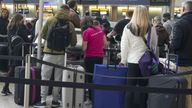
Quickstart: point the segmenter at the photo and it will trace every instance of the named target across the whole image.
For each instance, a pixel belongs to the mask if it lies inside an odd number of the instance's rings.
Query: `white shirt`
[[[128,63],[133,63],[138,64],[138,62],[141,57],[144,53],[146,51],[147,47],[143,39],[139,36],[136,36],[130,31],[131,30],[126,27],[128,26],[125,26],[122,37],[121,42],[121,63],[125,64]],[[152,27],[151,32],[150,47],[152,48],[156,55],[158,55],[158,51],[157,47],[158,37],[156,33],[156,31],[154,27]],[[145,36],[146,37],[148,36],[148,32]]]
[[[42,29],[47,20],[48,19],[43,19],[43,23],[42,28],[40,28],[39,23],[40,23],[39,20],[40,19],[38,19],[35,26],[35,35],[36,37],[38,35],[38,31]],[[36,43],[37,45],[38,41],[38,37],[37,37],[34,43]],[[43,44],[45,40],[43,38],[41,42],[43,43],[41,44]]]

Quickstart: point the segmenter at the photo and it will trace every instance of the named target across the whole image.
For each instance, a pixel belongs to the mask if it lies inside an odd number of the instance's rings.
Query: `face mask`
[[[163,18],[163,22],[166,22],[168,20],[164,19]]]

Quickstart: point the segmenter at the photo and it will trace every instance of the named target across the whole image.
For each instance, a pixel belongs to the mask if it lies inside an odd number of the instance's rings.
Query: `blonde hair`
[[[149,14],[148,10],[145,6],[141,5],[138,5],[134,11],[131,21],[130,20],[131,27],[134,31],[135,32],[134,34],[138,36],[145,36],[145,35],[147,32],[149,25]]]

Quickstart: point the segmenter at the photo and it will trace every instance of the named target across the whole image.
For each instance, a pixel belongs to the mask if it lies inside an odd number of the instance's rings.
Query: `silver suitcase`
[[[62,90],[62,104],[63,108],[83,108],[84,93],[84,89],[80,89],[70,88],[63,87]],[[66,70],[63,71],[63,76],[62,81],[65,82],[74,82],[83,83],[85,82],[85,78],[84,74],[70,71]],[[84,68],[82,66],[78,65],[69,65],[71,64],[67,65],[67,67],[73,69],[81,71],[84,71]],[[64,62],[66,66],[66,58],[67,58],[65,55],[65,62]]]

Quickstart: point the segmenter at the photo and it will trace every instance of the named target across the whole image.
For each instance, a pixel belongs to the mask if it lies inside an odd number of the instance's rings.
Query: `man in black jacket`
[[[192,66],[192,35],[192,1],[186,1],[188,2],[184,2],[182,6],[183,6],[183,13],[180,19],[176,22],[174,27],[173,30],[172,46],[174,50],[179,56],[179,66]]]
[[[192,71],[192,1],[188,1],[190,0],[187,1],[182,3],[183,12],[181,18],[176,22],[174,27],[173,29],[173,33],[172,44],[171,42],[172,47],[175,52],[179,57],[179,72]],[[192,96],[187,96],[186,105],[187,103],[186,108],[192,108]],[[192,87],[192,77],[189,75],[185,77],[188,81],[188,88],[191,89]]]

